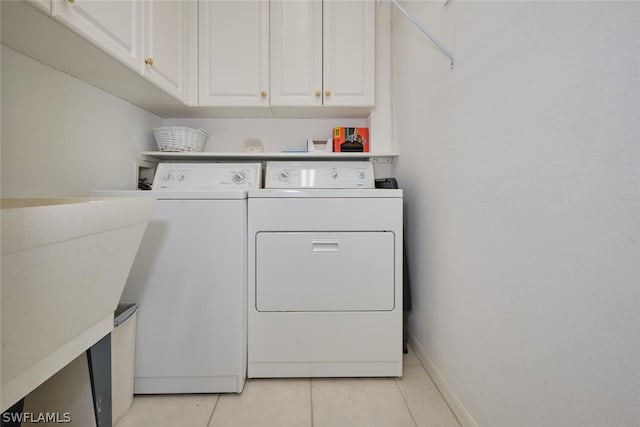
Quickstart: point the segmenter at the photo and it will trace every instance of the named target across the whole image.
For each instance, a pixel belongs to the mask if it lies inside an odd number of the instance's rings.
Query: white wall
[[[39,197],[86,196],[90,190],[98,188],[135,189],[135,160],[141,151],[155,149],[151,129],[162,124],[160,118],[64,73],[55,70],[9,48],[2,46],[2,172],[2,197]]]
[[[465,424],[488,426],[640,426],[640,5],[636,2],[454,2],[445,11],[442,2],[403,2],[457,57],[456,69],[397,11],[393,19],[394,85],[393,133],[401,150],[396,172],[406,192],[408,248],[415,300],[409,326],[420,352]]]

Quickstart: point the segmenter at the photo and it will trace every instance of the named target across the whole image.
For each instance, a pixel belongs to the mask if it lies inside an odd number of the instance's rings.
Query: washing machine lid
[[[249,191],[249,198],[403,198],[403,190],[399,189],[262,189],[260,190]]]
[[[131,190],[94,190],[89,193],[93,197],[135,197],[150,197],[159,200],[239,200],[246,199],[248,194],[246,190],[237,190],[186,191],[153,191]]]
[[[375,188],[373,165],[368,161],[335,161],[270,161],[266,163],[265,188],[286,189],[371,189]]]

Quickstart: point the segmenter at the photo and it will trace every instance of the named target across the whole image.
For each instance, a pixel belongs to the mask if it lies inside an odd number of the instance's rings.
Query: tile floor
[[[404,378],[322,379],[253,379],[248,381],[242,394],[172,395],[136,396],[130,412],[118,423],[116,427],[276,427],[302,427],[306,426],[339,427],[395,427],[410,426],[459,427],[457,420],[412,350],[404,356]]]

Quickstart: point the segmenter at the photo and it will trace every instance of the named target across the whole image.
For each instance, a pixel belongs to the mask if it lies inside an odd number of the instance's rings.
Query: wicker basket
[[[153,131],[159,150],[164,151],[178,152],[185,151],[203,151],[206,141],[208,137],[208,133],[203,129],[197,129],[185,127],[172,126],[166,127],[154,128]]]

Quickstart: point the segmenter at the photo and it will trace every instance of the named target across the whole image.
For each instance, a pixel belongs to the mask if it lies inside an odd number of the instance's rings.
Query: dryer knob
[[[172,173],[170,172],[169,172],[162,178],[166,181],[174,180],[173,179],[174,177]]]
[[[285,169],[286,170],[281,170],[278,175],[278,179],[281,181],[288,181],[290,177],[290,173],[289,171]]]
[[[245,173],[243,172],[235,172],[232,177],[232,181],[237,184],[241,184],[245,182],[247,178]]]
[[[332,178],[337,179],[339,175],[338,171],[337,170],[333,170],[331,174]]]
[[[366,178],[365,177],[365,173],[364,172],[360,172],[359,174],[359,178],[362,179]]]

